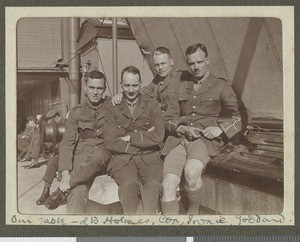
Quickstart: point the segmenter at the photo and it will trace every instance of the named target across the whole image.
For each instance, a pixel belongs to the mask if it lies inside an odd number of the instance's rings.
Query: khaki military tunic
[[[146,86],[142,88],[141,93],[156,100],[160,103],[161,110],[163,111],[163,115],[167,110],[170,102],[170,96],[179,85],[181,81],[182,82],[192,80],[192,74],[187,71],[180,71],[172,70],[171,73],[164,78],[161,77],[157,74],[154,78],[151,83],[150,83]]]
[[[167,155],[170,151],[180,143],[183,138],[177,136],[176,130],[179,125],[184,125],[204,129],[209,126],[219,126],[228,140],[240,131],[241,131],[242,125],[238,102],[237,98],[229,83],[222,79],[216,77],[210,74],[203,82],[197,91],[194,90],[194,82],[189,82],[181,83],[180,87],[175,93],[171,94],[172,98],[167,112],[165,116],[166,128],[173,136],[170,135],[162,151],[162,155]],[[220,149],[224,144],[224,140],[217,138],[210,140],[201,135],[201,140],[204,142],[208,149],[210,157],[220,153]],[[220,112],[224,108],[231,113],[231,117],[224,122],[220,123],[217,122]]]
[[[95,107],[88,103],[87,101],[74,107],[71,111],[67,120],[65,133],[59,147],[59,171],[69,170],[71,173],[70,186],[75,185],[89,180],[110,158],[110,153],[105,148],[103,140],[103,131],[105,119],[105,114],[103,102],[99,106]]]
[[[113,156],[108,167],[108,171],[112,173],[117,170],[119,170],[128,163],[133,156],[142,156],[145,163],[149,164],[157,162],[161,162],[159,158],[159,143],[163,140],[165,129],[160,107],[157,101],[140,94],[140,96],[135,107],[133,117],[131,114],[125,99],[123,99],[121,104],[113,107],[109,99],[106,103],[106,107],[105,111],[106,119],[104,130],[104,140],[106,148],[111,152]],[[130,134],[131,140],[129,143],[118,138]]]

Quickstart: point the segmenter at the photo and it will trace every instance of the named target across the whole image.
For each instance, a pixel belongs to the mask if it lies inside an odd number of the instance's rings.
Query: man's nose
[[[133,87],[131,85],[129,88],[129,92],[133,92]]]
[[[195,63],[195,69],[199,69],[200,67],[201,66],[197,63]]]
[[[94,89],[93,92],[94,95],[97,95],[98,94],[98,90],[96,89]]]

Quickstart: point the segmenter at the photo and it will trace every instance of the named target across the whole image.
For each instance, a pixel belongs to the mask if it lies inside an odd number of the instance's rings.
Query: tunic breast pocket
[[[88,121],[79,121],[78,124],[78,129],[82,129],[84,131],[86,129],[93,130],[94,128],[94,122]]]
[[[138,122],[138,125],[137,125],[140,130],[148,131],[153,125],[152,124],[149,119],[150,118],[143,117],[142,116]]]
[[[117,136],[119,137],[125,135],[128,131],[129,128],[131,124],[130,120],[122,116],[117,118]]]
[[[218,96],[216,95],[206,95],[202,97],[201,98],[201,106],[203,106],[205,114],[210,115],[218,115],[220,113],[221,109],[220,101]]]

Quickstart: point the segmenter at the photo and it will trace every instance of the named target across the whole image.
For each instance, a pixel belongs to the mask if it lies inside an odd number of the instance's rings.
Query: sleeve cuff
[[[239,132],[241,131],[241,118],[237,117],[233,117],[230,122],[225,122],[218,124],[218,126],[224,133],[229,140],[231,138]]]
[[[133,133],[130,135],[131,139],[131,144],[136,147],[143,147],[144,143],[144,139],[143,134],[142,132],[135,132],[137,133]]]

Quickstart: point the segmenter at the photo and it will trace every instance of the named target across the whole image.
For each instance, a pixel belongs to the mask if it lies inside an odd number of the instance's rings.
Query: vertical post
[[[62,62],[65,63],[68,61],[68,40],[69,40],[68,36],[69,32],[68,27],[68,18],[63,17],[61,22],[62,26],[61,30],[62,48]]]
[[[112,48],[113,58],[112,56],[113,64],[113,95],[117,94],[118,92],[118,63],[117,56],[118,58],[117,51],[117,18],[113,18],[112,21],[112,37],[113,43]]]
[[[60,86],[60,103],[61,101],[60,108],[61,114],[64,118],[65,117],[68,111],[69,103],[69,89],[67,79],[63,76],[59,78]],[[66,63],[68,60],[68,43],[69,39],[68,35],[69,31],[68,29],[69,25],[68,22],[68,18],[61,18],[61,39],[62,59],[62,63]]]
[[[69,107],[70,109],[79,103],[80,93],[80,58],[78,48],[77,39],[79,34],[80,24],[80,19],[78,18],[69,18],[69,45],[68,47],[69,51],[68,55],[69,61],[69,81],[70,79],[69,88]]]

